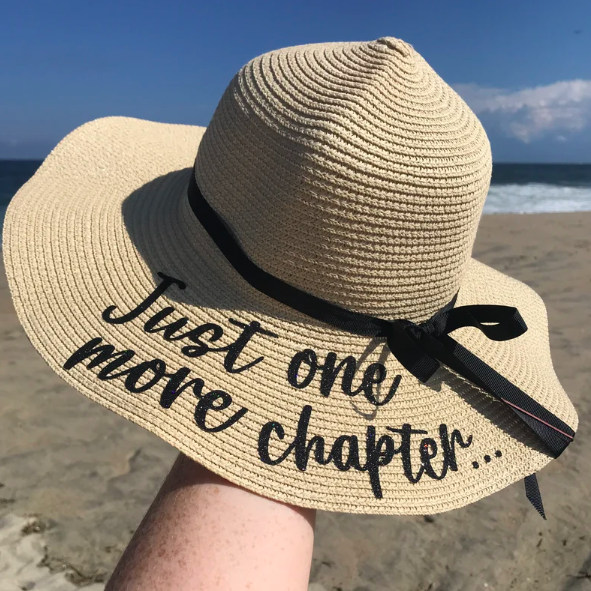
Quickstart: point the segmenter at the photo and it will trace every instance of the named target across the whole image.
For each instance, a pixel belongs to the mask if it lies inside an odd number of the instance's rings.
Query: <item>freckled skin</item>
[[[314,531],[315,511],[294,507],[258,496],[232,484],[213,474],[184,456],[180,455],[122,557],[104,591],[226,591],[245,588],[260,591],[306,591],[310,572]]]

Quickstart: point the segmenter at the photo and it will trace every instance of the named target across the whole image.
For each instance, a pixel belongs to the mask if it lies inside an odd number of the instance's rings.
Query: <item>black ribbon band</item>
[[[192,173],[188,188],[189,203],[197,218],[222,253],[238,273],[255,289],[292,308],[322,322],[357,335],[386,338],[390,351],[407,370],[423,383],[427,382],[442,364],[504,403],[537,436],[553,457],[558,457],[574,438],[575,432],[557,417],[448,335],[462,327],[475,327],[491,340],[500,341],[513,339],[526,332],[527,326],[516,308],[499,305],[472,305],[455,308],[456,297],[428,320],[419,324],[403,319],[387,320],[348,310],[305,292],[264,271],[248,257],[223,221],[203,196]],[[526,494],[543,517],[543,509],[535,475],[526,478]]]

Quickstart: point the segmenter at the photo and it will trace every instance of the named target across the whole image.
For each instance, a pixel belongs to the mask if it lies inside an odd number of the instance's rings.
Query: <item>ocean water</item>
[[[492,182],[484,207],[484,213],[540,213],[591,211],[591,164],[494,164]]]
[[[34,161],[0,160],[0,244],[1,246],[2,228],[7,207],[11,199],[21,186],[34,174],[42,161]]]
[[[493,176],[490,190],[485,203],[484,212],[489,214],[502,213],[525,213],[591,211],[591,164],[494,164],[493,169]],[[0,234],[6,208],[11,198],[17,191],[34,173],[42,161],[16,161],[0,160]]]

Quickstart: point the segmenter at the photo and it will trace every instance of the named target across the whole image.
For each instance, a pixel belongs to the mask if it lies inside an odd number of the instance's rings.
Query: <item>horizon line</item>
[[[493,161],[493,165],[529,165],[533,166],[552,165],[563,165],[586,166],[591,165],[591,162],[534,162],[512,161]],[[43,162],[48,156],[41,158],[4,158],[0,157],[0,162]]]

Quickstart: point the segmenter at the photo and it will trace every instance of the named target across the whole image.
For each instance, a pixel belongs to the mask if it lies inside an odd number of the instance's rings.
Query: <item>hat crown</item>
[[[259,267],[298,288],[346,308],[386,318],[426,319],[448,302],[458,290],[470,255],[489,184],[492,166],[489,142],[482,126],[470,109],[409,44],[393,38],[382,38],[373,42],[316,44],[280,49],[253,59],[238,72],[226,90],[200,143],[196,163],[196,179],[206,199],[231,228],[244,251]]]

